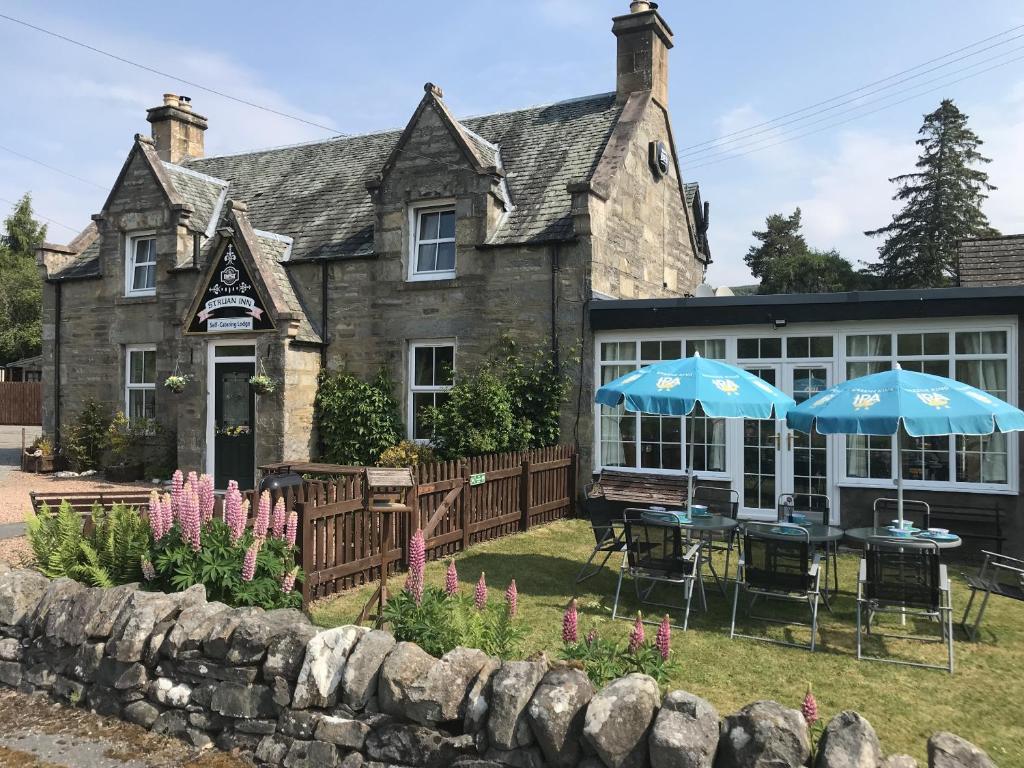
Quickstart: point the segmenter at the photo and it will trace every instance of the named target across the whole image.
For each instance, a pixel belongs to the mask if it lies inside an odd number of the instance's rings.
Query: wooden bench
[[[90,492],[30,492],[30,498],[33,510],[38,513],[44,503],[51,508],[57,508],[65,499],[75,511],[81,513],[90,513],[96,505],[109,510],[114,504],[121,503],[143,509],[148,508],[149,494],[145,492],[132,491],[123,493],[113,492],[96,493]]]
[[[590,488],[586,496],[591,499],[601,499],[626,505],[647,506],[684,507],[687,502],[687,477],[679,475],[657,475],[617,470],[603,470],[598,479]]]
[[[930,523],[932,527],[944,527],[961,537],[966,542],[982,542],[980,549],[990,548],[993,544],[998,555],[1002,553],[1002,546],[1006,538],[1003,533],[1001,525],[1001,511],[998,504],[982,506],[958,503],[960,504],[932,504],[930,512]],[[983,545],[987,542],[988,546]]]

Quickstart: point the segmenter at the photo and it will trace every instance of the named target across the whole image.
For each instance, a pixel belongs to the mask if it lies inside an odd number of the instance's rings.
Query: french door
[[[830,439],[825,436],[789,430],[784,421],[773,419],[743,419],[742,424],[742,479],[740,497],[742,517],[753,519],[776,519],[778,496],[785,493],[829,495],[831,487]],[[832,368],[830,364],[810,363],[765,363],[746,367],[750,371],[793,397],[798,404],[832,384]],[[823,500],[811,496],[812,503],[821,504]]]

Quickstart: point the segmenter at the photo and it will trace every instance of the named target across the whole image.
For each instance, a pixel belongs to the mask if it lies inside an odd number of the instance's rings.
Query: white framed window
[[[155,294],[157,262],[155,233],[136,233],[126,238],[125,279],[125,296],[150,296]]]
[[[429,441],[431,437],[429,429],[422,423],[421,415],[424,408],[442,405],[447,399],[454,382],[455,343],[453,339],[418,341],[410,342],[409,348],[408,395],[408,416],[407,421],[409,438],[419,441]]]
[[[128,346],[125,355],[125,401],[124,412],[130,422],[142,418],[155,418],[156,364],[156,346]]]
[[[421,280],[451,279],[456,276],[456,247],[455,226],[456,220],[454,204],[448,203],[442,205],[432,204],[428,206],[414,207],[410,209],[410,225],[411,239],[409,280]]]

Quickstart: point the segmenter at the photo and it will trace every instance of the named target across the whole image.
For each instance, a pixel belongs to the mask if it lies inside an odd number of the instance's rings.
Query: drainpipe
[[[61,441],[61,382],[60,378],[61,358],[61,326],[62,304],[62,286],[61,282],[54,282],[55,294],[55,318],[54,341],[54,441],[57,446]]]
[[[550,310],[551,316],[551,352],[555,376],[560,375],[560,363],[559,344],[557,328],[557,313],[558,279],[560,271],[560,257],[561,243],[555,242],[552,249],[551,284]]]

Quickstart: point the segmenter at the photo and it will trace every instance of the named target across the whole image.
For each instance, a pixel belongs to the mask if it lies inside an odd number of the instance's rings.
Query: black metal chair
[[[730,634],[730,638],[740,637],[807,649],[813,652],[816,646],[817,621],[820,598],[820,554],[814,552],[807,529],[801,526],[785,523],[764,523],[746,522],[744,526],[742,553],[738,565]],[[736,619],[741,587],[750,597],[746,613],[748,618],[767,622],[810,627],[811,632],[810,643],[806,645],[767,637],[741,634],[736,631]],[[808,603],[811,619],[809,624],[753,614],[753,607],[758,597]]]
[[[589,489],[585,496],[585,508],[589,517],[595,539],[595,546],[590,556],[577,575],[574,583],[579,584],[601,572],[612,555],[623,550],[623,523],[621,505],[599,496],[590,496]],[[604,554],[600,564],[594,564],[595,559]]]
[[[873,537],[868,539],[859,570],[857,601],[857,658],[926,668],[945,669],[952,674],[954,665],[952,606],[951,590],[946,567],[940,560],[940,550],[935,541],[897,537]],[[945,643],[947,647],[947,665],[941,665],[877,656],[865,656],[863,645],[864,633],[872,636]],[[873,632],[872,625],[876,615],[884,613],[937,620],[941,626],[941,637]]]
[[[960,625],[970,640],[977,640],[978,633],[989,599],[993,595],[1005,597],[1019,601],[1024,601],[1024,560],[1014,558],[982,549],[984,560],[977,574],[963,574],[971,594]],[[969,626],[968,619],[978,592],[984,593],[973,624]]]
[[[904,499],[904,520],[913,522],[916,527],[926,531],[930,526],[930,505],[925,501],[910,499]],[[875,499],[873,506],[873,523],[875,527],[885,527],[898,517],[898,499],[885,497]]]
[[[730,488],[698,485],[694,486],[692,504],[706,506],[710,513],[736,520],[738,516],[739,504],[739,492]],[[729,531],[722,533],[711,533],[708,537],[708,550],[710,555],[716,552],[726,552],[725,577],[727,578],[732,550],[738,541],[739,529],[734,528]]]
[[[637,598],[640,603],[685,611],[681,629],[687,630],[692,597],[695,586],[700,587],[702,604],[706,607],[701,576],[701,543],[695,543],[684,551],[684,533],[673,514],[647,509],[629,508],[624,511],[623,524],[623,538],[625,549],[614,600],[612,618],[616,620],[623,579],[627,574],[633,579]],[[655,602],[649,599],[653,590],[659,583],[681,585],[683,589],[683,602],[679,604]],[[641,588],[642,583],[648,583],[646,589]]]
[[[799,521],[789,519],[791,514],[799,514],[805,516],[808,522],[823,525],[829,525],[831,520],[831,501],[829,495],[801,492],[779,494],[777,505],[777,521],[800,524]],[[824,543],[826,572],[825,591],[829,592],[829,570],[833,581],[832,590],[838,592],[838,542]],[[829,601],[825,595],[825,606],[831,611]]]

